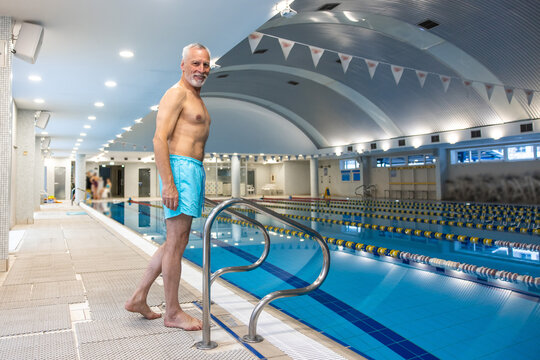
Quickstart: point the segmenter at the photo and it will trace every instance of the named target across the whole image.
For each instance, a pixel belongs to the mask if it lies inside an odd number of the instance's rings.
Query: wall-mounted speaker
[[[35,122],[35,126],[39,127],[40,128],[44,130],[47,125],[50,117],[50,113],[42,111],[40,111],[38,116],[36,116]]]
[[[42,26],[26,22],[21,25],[17,40],[14,47],[14,55],[19,58],[30,63],[34,64],[38,56],[42,43],[44,30]]]

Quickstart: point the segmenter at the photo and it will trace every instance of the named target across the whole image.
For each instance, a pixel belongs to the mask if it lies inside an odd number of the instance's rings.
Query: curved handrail
[[[287,218],[250,200],[239,198],[235,198],[224,201],[214,208],[209,215],[204,227],[203,238],[203,337],[201,342],[197,343],[197,348],[202,349],[211,349],[218,345],[214,342],[210,341],[210,281],[210,231],[214,221],[218,214],[234,204],[241,203],[255,210],[258,210],[270,216],[291,226],[301,230],[315,239],[321,247],[323,255],[323,265],[320,273],[313,283],[305,287],[296,289],[281,290],[270,293],[261,299],[254,309],[250,318],[248,335],[243,337],[244,341],[249,342],[257,342],[262,341],[262,337],[256,334],[256,329],[258,318],[263,308],[272,301],[278,298],[288,297],[306,294],[317,289],[323,282],[328,274],[330,263],[330,255],[328,247],[322,236],[312,229],[305,226],[293,220]],[[252,218],[248,220],[252,223]]]
[[[224,210],[224,211],[245,221],[250,222],[260,229],[264,237],[265,247],[261,256],[257,261],[250,265],[240,266],[234,266],[222,268],[214,272],[211,276],[210,283],[210,287],[215,279],[220,276],[226,273],[235,272],[241,272],[250,271],[260,266],[264,261],[267,257],[270,249],[270,238],[266,229],[260,222],[245,215],[230,209]],[[206,198],[205,197],[205,202],[210,204],[215,207],[219,205],[219,203]]]

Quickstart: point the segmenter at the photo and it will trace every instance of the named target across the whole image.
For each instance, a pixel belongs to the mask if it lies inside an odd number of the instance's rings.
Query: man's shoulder
[[[164,96],[164,98],[168,100],[169,101],[177,102],[181,102],[185,99],[187,94],[187,90],[183,87],[177,83],[167,90]]]

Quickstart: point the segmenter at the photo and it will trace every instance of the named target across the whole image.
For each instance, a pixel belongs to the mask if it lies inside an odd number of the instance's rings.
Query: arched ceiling
[[[540,50],[540,2],[529,0],[515,2],[503,1],[389,1],[340,1],[332,10],[318,11],[325,1],[296,0],[290,6],[299,13],[291,18],[275,16],[256,30],[264,35],[257,47],[260,53],[252,54],[247,37],[217,61],[221,67],[213,72],[201,94],[220,94],[225,97],[244,100],[260,104],[277,104],[303,121],[293,120],[282,111],[276,111],[294,123],[320,148],[391,138],[486,126],[540,117],[540,93],[536,92],[530,106],[523,89],[540,90],[540,77],[537,60]],[[308,45],[327,49],[315,69]],[[406,67],[398,86],[395,82],[389,64]],[[296,42],[285,60],[278,38]],[[345,74],[339,61],[338,52],[354,56]],[[380,62],[372,80],[363,59],[372,59]],[[421,87],[414,69],[429,72],[425,85]],[[438,22],[438,26],[428,30],[416,25],[428,19]],[[503,85],[516,87],[512,102],[508,103]],[[452,77],[448,90],[444,91],[439,74]],[[490,100],[487,95],[484,83],[496,84]],[[467,89],[461,79],[473,80],[473,85]]]
[[[68,156],[81,132],[88,132],[78,152],[93,155],[109,140],[114,139],[115,150],[151,149],[153,113],[147,113],[167,88],[179,79],[178,54],[182,46],[195,40],[207,44],[217,57],[220,68],[214,69],[202,90],[213,120],[211,152],[243,152],[304,153],[344,145],[510,123],[515,121],[540,118],[540,75],[538,64],[540,52],[540,2],[536,0],[399,0],[347,0],[329,3],[321,0],[296,0],[290,4],[298,15],[288,18],[282,17],[272,9],[274,2],[244,0],[192,2],[155,2],[133,5],[127,0],[111,2],[97,0],[81,8],[66,0],[47,3],[36,0],[0,2],[0,15],[44,25],[44,41],[37,63],[32,65],[13,58],[13,96],[18,109],[47,110],[52,113],[47,130],[55,156]],[[253,30],[265,34],[253,55],[247,37]],[[307,45],[326,49],[315,68]],[[116,52],[127,45],[137,53],[132,60],[120,59]],[[296,42],[286,60],[277,38]],[[389,64],[405,67],[397,86]],[[369,74],[365,58],[380,62],[372,79]],[[353,56],[345,74],[337,53]],[[29,83],[27,76],[34,73],[42,74],[44,80],[38,84]],[[415,70],[428,72],[424,87],[420,86]],[[428,19],[440,24],[430,29],[421,28],[418,24]],[[510,104],[503,89],[504,85],[516,88]],[[103,82],[111,78],[119,83],[115,89],[105,89]],[[446,92],[443,87],[439,74],[452,77]],[[98,115],[90,130],[84,130],[89,115]],[[533,100],[529,105],[524,89],[534,90]],[[490,99],[487,94],[485,83],[496,85]],[[93,103],[100,99],[107,104],[101,109],[94,108]],[[31,100],[43,96],[46,105],[37,105]],[[463,85],[462,79],[473,80],[471,87]],[[143,124],[132,124],[139,117],[144,117]],[[328,10],[319,10],[329,4],[336,5]],[[285,147],[284,138],[294,144]],[[534,136],[539,136],[540,129],[534,128]],[[132,131],[121,132],[131,124]],[[281,129],[282,136],[276,135],[275,129]]]

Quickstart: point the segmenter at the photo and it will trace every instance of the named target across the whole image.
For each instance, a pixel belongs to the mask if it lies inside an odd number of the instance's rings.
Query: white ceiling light
[[[83,142],[83,139],[80,138],[75,141],[79,142]]]
[[[352,12],[348,11],[343,11],[343,13],[347,19],[351,21],[352,22],[359,22],[359,20],[354,16]]]
[[[38,104],[41,104],[45,102],[44,99],[39,98],[35,98],[37,99],[34,99],[34,102]]]
[[[284,0],[278,3],[277,3],[275,7],[282,17],[289,18],[295,16],[297,13],[294,9],[290,8],[290,2],[291,4],[294,0],[292,1],[288,0]]]
[[[137,120],[136,118],[134,122],[137,123],[141,123],[142,122],[142,118],[138,118]]]
[[[105,86],[108,87],[113,88],[111,87],[116,87],[117,85],[117,83],[115,81],[109,80],[105,82]]]
[[[48,132],[44,131],[40,133],[42,134],[40,135],[48,135]]]
[[[91,115],[93,116],[88,116],[88,120],[96,120],[96,116],[95,116]]]
[[[149,108],[153,111],[158,111],[159,105],[154,105]]]
[[[86,129],[90,129],[92,127],[89,125],[84,125],[83,127]]]
[[[102,102],[96,102],[95,101],[94,106],[99,107],[103,107],[104,105],[104,103]]]
[[[88,135],[85,133],[80,133],[80,136],[84,137]]]
[[[122,136],[122,134],[117,134],[116,136],[117,138],[121,138]]]
[[[38,82],[42,80],[41,76],[37,75],[32,75],[28,76],[28,78],[30,81]]]
[[[128,50],[123,50],[119,52],[119,55],[124,58],[131,58],[135,55],[134,54],[132,51]]]
[[[108,143],[114,143],[114,140],[108,140]]]
[[[132,130],[130,125],[129,127],[128,125],[128,127],[121,128],[124,130],[128,132]]]

